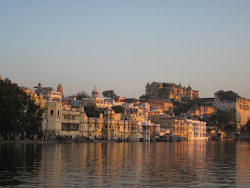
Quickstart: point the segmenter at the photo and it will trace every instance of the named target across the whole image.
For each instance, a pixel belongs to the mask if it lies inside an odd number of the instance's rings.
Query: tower
[[[99,98],[99,92],[96,87],[96,85],[92,92],[92,98]]]
[[[57,92],[61,92],[62,93],[62,97],[64,97],[63,90],[63,88],[61,84],[59,84],[57,88]]]

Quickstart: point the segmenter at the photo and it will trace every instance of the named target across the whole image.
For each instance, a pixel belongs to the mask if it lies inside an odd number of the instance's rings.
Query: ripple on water
[[[250,179],[250,164],[249,166],[250,143],[246,142],[183,142],[181,143],[105,143],[61,144],[28,144],[20,146],[17,144],[0,144],[1,158],[0,163],[0,186],[14,186],[16,185],[26,187],[72,187],[76,186],[81,187],[159,187],[159,186],[168,187],[249,187]]]

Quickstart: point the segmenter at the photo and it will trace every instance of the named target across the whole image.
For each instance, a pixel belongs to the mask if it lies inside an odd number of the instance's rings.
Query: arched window
[[[53,115],[53,110],[51,110],[51,115]]]
[[[60,115],[59,110],[58,111],[58,115]]]

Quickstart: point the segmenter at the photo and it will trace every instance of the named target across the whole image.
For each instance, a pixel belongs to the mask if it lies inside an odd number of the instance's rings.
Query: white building
[[[39,94],[42,94],[43,98],[44,99],[48,101],[56,101],[60,102],[62,101],[63,93],[59,91],[58,93],[58,91],[54,91],[53,88],[49,87],[43,87],[41,83],[39,83],[38,86],[34,87],[38,89],[35,91]],[[62,90],[62,87],[60,83],[58,87],[60,87]]]
[[[98,108],[103,108],[112,107],[112,105],[108,103],[105,103],[105,99],[103,98],[99,98],[99,92],[96,87],[95,87],[92,92],[92,98],[84,98],[82,99],[83,103],[83,106],[91,105],[95,105]]]
[[[188,129],[188,140],[208,140],[208,137],[206,137],[206,122],[198,121],[199,120],[184,119],[184,121],[186,125],[187,127],[188,125],[187,131]]]

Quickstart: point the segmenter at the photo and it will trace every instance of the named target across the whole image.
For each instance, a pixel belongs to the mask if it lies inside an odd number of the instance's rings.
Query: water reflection
[[[246,142],[203,142],[157,143],[93,143],[69,144],[0,144],[0,163],[1,177],[0,185],[19,185],[45,187],[67,187],[78,186],[107,187],[149,186],[153,187],[162,186],[167,187],[171,186],[178,187],[203,187],[226,186],[248,186],[250,179],[249,157],[250,151],[250,144]]]
[[[31,176],[35,176],[39,173],[39,169],[41,158],[41,145],[33,144],[0,144],[0,186],[7,185],[15,185],[22,184],[23,182],[22,178],[27,178]]]

